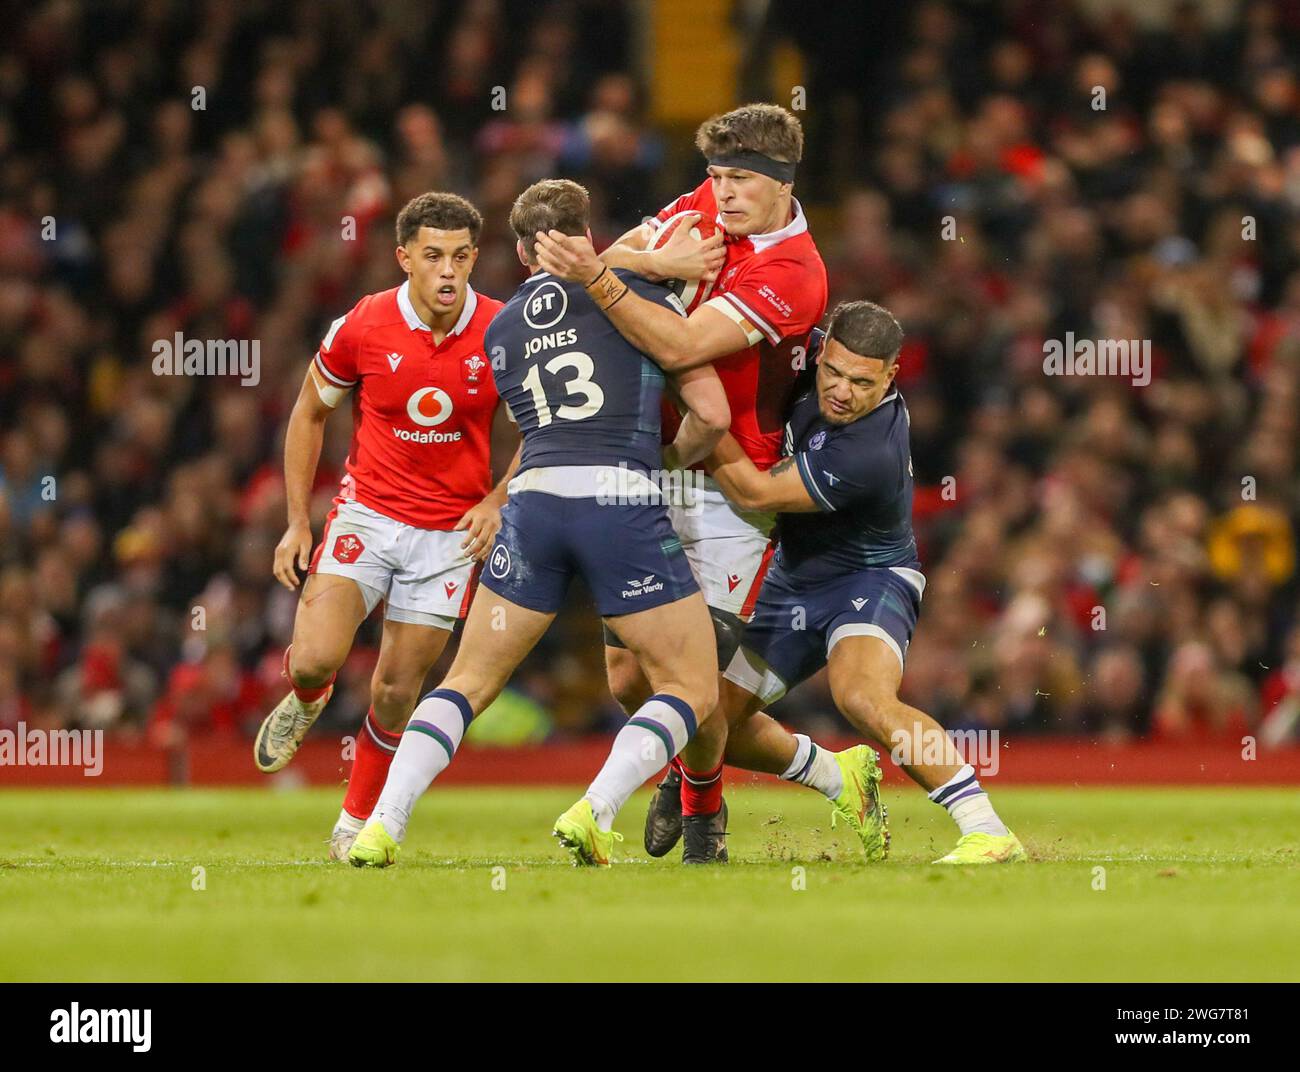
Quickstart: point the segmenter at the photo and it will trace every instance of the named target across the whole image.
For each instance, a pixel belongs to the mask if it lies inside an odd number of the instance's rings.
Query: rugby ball
[[[668,241],[679,226],[690,216],[700,216],[692,225],[689,232],[692,238],[699,239],[710,237],[718,231],[717,223],[692,211],[683,211],[673,215],[659,225],[647,246],[649,250],[658,249]],[[687,315],[710,298],[713,286],[712,281],[663,280],[664,285],[668,286],[680,299]]]

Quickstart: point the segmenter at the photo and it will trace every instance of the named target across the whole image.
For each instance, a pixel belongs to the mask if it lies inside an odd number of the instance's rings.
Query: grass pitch
[[[339,791],[9,791],[0,797],[0,980],[1058,980],[1272,980],[1300,978],[1300,800],[1294,790],[995,790],[995,803],[1035,858],[1031,865],[953,871],[928,865],[955,841],[955,827],[917,790],[888,791],[895,847],[887,864],[862,864],[849,833],[828,828],[829,807],[810,790],[731,785],[730,867],[686,870],[675,859],[649,860],[639,842],[647,794],[634,797],[617,826],[628,836],[612,871],[574,870],[548,835],[551,823],[580,790],[494,788],[433,790],[420,805],[399,866],[380,872],[324,862],[325,840],[341,799]]]

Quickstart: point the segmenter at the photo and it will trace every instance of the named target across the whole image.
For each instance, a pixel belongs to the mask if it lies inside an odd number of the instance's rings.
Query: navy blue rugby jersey
[[[778,514],[778,564],[791,580],[823,581],[868,568],[897,566],[920,569],[912,526],[913,477],[910,453],[909,417],[903,397],[892,387],[875,409],[848,425],[833,424],[822,418],[815,389],[794,403],[786,429],[786,452],[792,456],[807,490],[821,512]]]
[[[525,281],[488,326],[485,343],[499,395],[506,402],[524,437],[520,472],[539,466],[621,465],[644,471],[660,468],[660,405],[665,379],[659,367],[623,337],[591,300],[582,286],[539,272]],[[614,272],[639,295],[684,315],[679,299],[668,289],[619,268]]]

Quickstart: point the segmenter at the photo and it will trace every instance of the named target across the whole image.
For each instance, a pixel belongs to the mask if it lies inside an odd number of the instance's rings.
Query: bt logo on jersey
[[[527,324],[537,330],[544,330],[560,322],[567,310],[567,294],[559,283],[553,280],[549,280],[540,284],[527,300],[524,307],[524,317]]]

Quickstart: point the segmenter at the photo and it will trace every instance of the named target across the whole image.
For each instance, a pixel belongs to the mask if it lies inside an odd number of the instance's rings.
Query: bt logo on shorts
[[[652,583],[656,575],[652,574],[644,578],[626,581],[628,587],[619,594],[624,598],[632,598],[663,590],[665,582]]]
[[[453,401],[446,391],[437,387],[424,387],[414,392],[408,400],[406,408],[408,417],[417,425],[430,429],[444,423],[453,413]],[[410,442],[429,443],[458,442],[462,437],[462,432],[424,432],[401,429],[393,426],[394,437]]]
[[[336,560],[345,564],[353,564],[364,550],[364,545],[360,538],[353,534],[345,534],[339,536],[336,540],[332,553]]]
[[[502,579],[509,574],[511,567],[511,559],[508,549],[502,544],[498,544],[494,549],[489,560],[489,569],[492,576],[497,579]]]

